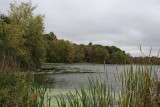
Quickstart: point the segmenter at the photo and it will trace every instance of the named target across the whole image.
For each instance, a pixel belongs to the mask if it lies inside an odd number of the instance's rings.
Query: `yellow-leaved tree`
[[[38,14],[39,15],[35,15],[33,11],[36,9],[36,6],[32,6],[32,3],[30,2],[23,3],[25,2],[23,2],[19,4],[16,2],[10,4],[10,8],[8,17],[9,21],[9,23],[4,22],[5,24],[4,28],[5,34],[7,38],[7,42],[6,45],[8,50],[9,50],[7,54],[12,56],[19,62],[21,66],[26,67],[30,67],[30,68],[39,66],[43,63],[45,62],[46,48],[47,44],[44,38],[44,22],[43,24],[44,15]]]

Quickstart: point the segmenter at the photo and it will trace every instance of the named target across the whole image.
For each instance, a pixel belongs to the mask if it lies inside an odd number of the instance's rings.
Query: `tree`
[[[114,52],[121,51],[120,49],[115,46],[106,46],[107,51],[108,49],[109,54],[116,53]]]
[[[74,58],[74,49],[73,45],[68,41],[60,40],[58,41],[59,47],[58,49],[59,55],[61,58],[61,62],[72,62]]]
[[[85,62],[92,62],[92,53],[93,55],[92,50],[92,46],[91,45],[87,45],[85,48]]]
[[[1,55],[5,54],[5,50],[7,42],[7,38],[5,32],[5,24],[8,23],[9,23],[9,21],[8,17],[3,14],[1,14],[0,17],[0,53]]]
[[[74,62],[79,62],[77,63],[81,62],[84,62],[85,58],[85,45],[81,44],[80,45],[74,44],[74,48],[75,52]]]
[[[52,32],[48,33],[50,34],[45,34],[44,36],[47,42],[48,46],[46,49],[46,55],[47,53],[46,57],[46,61],[49,62],[53,62],[51,63],[56,62],[55,57],[54,59],[55,54],[55,50],[56,46],[55,48],[55,42],[53,41],[57,41],[57,39],[56,35]]]
[[[91,42],[90,41],[88,45],[91,46],[94,44]]]
[[[6,34],[8,37],[8,47],[11,48],[13,54],[16,58],[19,62],[20,61],[21,66],[30,67],[36,67],[40,66],[43,62],[45,62],[46,49],[46,45],[47,45],[43,35],[44,31],[44,25],[43,20],[44,16],[39,14],[40,15],[34,15],[33,12],[36,8],[36,6],[32,6],[32,3],[30,2],[25,3],[23,2],[20,4],[19,5],[15,2],[10,4],[9,16],[8,16],[10,20],[10,24],[7,24],[6,29]]]
[[[93,53],[92,57],[93,55],[92,60],[94,62],[104,63],[104,61],[107,62],[108,60],[109,54],[107,49],[101,45],[93,45],[93,52],[91,53]]]
[[[48,33],[50,34],[46,34],[44,35],[47,41],[52,41],[56,39],[57,41],[57,39],[56,35],[52,32]]]
[[[59,62],[63,63],[68,62],[73,62],[75,54],[75,52],[73,44],[71,42],[63,40],[64,39],[59,40],[55,39],[50,43],[48,50],[47,48],[47,61],[49,62],[53,62],[51,63],[55,62]]]
[[[130,63],[130,58],[126,55],[124,51],[116,51],[116,52],[111,54],[110,61],[110,63],[119,64],[123,64]]]

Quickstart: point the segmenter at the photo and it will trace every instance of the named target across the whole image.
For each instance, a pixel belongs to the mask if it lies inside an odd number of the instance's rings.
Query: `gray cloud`
[[[88,44],[90,41],[97,44],[108,45],[115,45],[120,48],[130,53],[134,56],[138,56],[141,55],[139,51],[139,46],[141,43],[144,53],[148,54],[151,47],[153,48],[153,55],[156,55],[159,49],[160,44],[159,39],[160,41],[160,13],[159,15],[160,9],[160,0],[32,0],[33,4],[38,6],[35,13],[45,14],[46,17],[44,21],[45,21],[46,33],[52,31],[60,38],[66,39],[76,43],[81,43]],[[0,11],[6,13],[9,8],[9,3],[13,0],[0,0]],[[29,1],[27,0],[18,0],[18,2],[23,1]]]

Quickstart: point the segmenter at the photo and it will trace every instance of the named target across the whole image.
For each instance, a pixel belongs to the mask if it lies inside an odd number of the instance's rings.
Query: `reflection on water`
[[[50,78],[46,77],[49,75],[45,74],[36,74],[35,76],[34,74],[34,79],[39,85],[43,85],[46,84],[47,81],[48,88],[54,88],[55,80],[54,78]]]

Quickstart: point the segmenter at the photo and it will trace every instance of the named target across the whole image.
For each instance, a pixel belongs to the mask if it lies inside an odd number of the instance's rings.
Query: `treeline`
[[[129,63],[136,64],[160,64],[160,59],[156,57],[133,57],[129,55],[131,54],[126,54],[125,51],[123,51],[115,46],[104,46],[97,44],[92,44],[91,42],[87,45],[82,44],[78,45],[79,44],[71,43],[70,41],[66,41],[62,39],[60,40],[57,39],[56,35],[52,32],[48,33],[50,34],[45,34],[45,37],[49,47],[46,50],[47,55],[46,56],[46,62],[53,63],[59,62],[64,63],[70,63],[68,62],[75,63],[80,63],[84,62],[93,63],[97,63],[116,64],[131,64]]]
[[[132,57],[130,58],[132,63],[137,64],[147,64],[160,65],[160,58],[154,56],[150,57],[147,56],[143,57]]]
[[[79,44],[71,43],[70,41],[66,41],[62,39],[60,40],[57,39],[55,34],[52,32],[48,33],[50,34],[45,34],[45,37],[49,47],[47,49],[47,57],[46,61],[51,63],[56,62],[60,62],[64,63],[71,62],[79,63],[81,62],[98,63],[104,63],[111,64],[109,63],[119,64],[130,63],[130,58],[125,52],[114,46],[105,46],[94,44],[91,43],[91,42],[87,45],[82,44],[78,45]]]
[[[114,46],[105,46],[89,43],[88,45],[71,43],[70,41],[66,41],[62,39],[58,40],[56,36],[52,31],[48,34],[44,34],[44,29],[45,29],[43,20],[45,16],[40,14],[36,15],[32,12],[36,9],[36,6],[32,6],[32,3],[30,2],[25,3],[23,2],[19,4],[15,3],[10,3],[10,8],[9,12],[7,16],[2,14],[0,16],[0,60],[7,60],[11,65],[13,61],[17,63],[22,67],[30,68],[37,67],[46,62],[53,63],[80,63],[84,62],[93,63],[119,64],[126,64],[135,62],[139,62],[137,58],[133,58],[128,54],[118,48]]]

